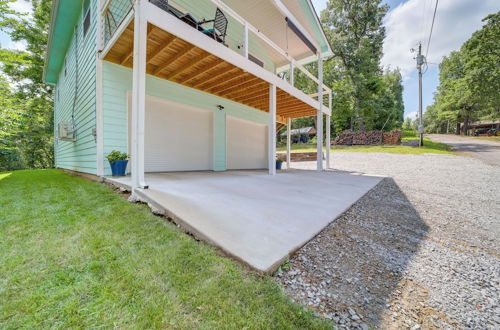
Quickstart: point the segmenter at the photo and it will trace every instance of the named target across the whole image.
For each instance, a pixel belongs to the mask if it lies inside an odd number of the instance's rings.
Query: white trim
[[[104,175],[104,142],[103,135],[104,131],[103,118],[103,62],[100,56],[100,49],[102,49],[102,16],[96,14],[97,29],[96,36],[96,75],[95,73],[96,81],[96,151],[96,173],[99,177]],[[101,7],[101,0],[97,0],[98,7]]]
[[[318,53],[318,75],[319,79],[318,88],[318,94],[319,108],[317,114],[317,120],[316,124],[317,134],[316,133],[317,141],[317,170],[322,172],[323,168],[323,150],[322,152],[323,144],[323,111],[322,113],[323,104],[323,60],[320,53]]]
[[[249,36],[248,32],[249,32],[248,28],[248,24],[246,21],[244,24],[244,28],[243,43],[244,57],[248,59],[249,51]]]
[[[276,175],[276,85],[270,83],[269,90],[269,114],[268,137],[268,166],[270,175]]]
[[[323,38],[326,43],[328,49],[327,52],[325,52],[323,53],[320,48],[319,51],[319,52],[323,54],[323,57],[326,57],[331,55],[333,52],[331,48],[331,46],[326,36],[322,27],[322,25],[316,12],[314,6],[310,0],[307,1],[309,7],[315,18],[315,20],[318,25]],[[327,55],[325,56],[324,53],[327,53]]]
[[[144,7],[148,21],[162,29],[224,60],[238,67],[243,69],[259,78],[264,80],[272,84],[314,108],[319,109],[319,102],[313,99],[301,91],[293,87],[287,82],[281,79],[276,75],[270,72],[245,58],[239,54],[204,35],[186,24],[179,24],[178,19],[167,13],[157,10],[155,6],[149,3],[144,3]]]
[[[287,145],[286,155],[287,169],[290,169],[291,167],[291,126],[292,120],[289,116],[289,118],[287,118],[287,136],[286,147]]]

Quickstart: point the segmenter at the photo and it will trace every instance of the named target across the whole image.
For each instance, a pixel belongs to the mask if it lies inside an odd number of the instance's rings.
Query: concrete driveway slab
[[[141,199],[168,216],[197,237],[221,249],[228,254],[261,272],[268,273],[273,271],[296,250],[302,246],[371,189],[381,181],[382,177],[360,175],[331,171],[288,170],[279,172],[276,176],[269,176],[266,171],[187,172],[146,174],[146,178],[149,188],[138,193]],[[129,177],[114,180],[117,184],[127,185],[131,182]]]

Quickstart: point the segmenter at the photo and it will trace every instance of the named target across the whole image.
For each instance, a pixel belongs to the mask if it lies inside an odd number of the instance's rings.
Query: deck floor
[[[263,273],[269,273],[273,271],[295,251],[312,238],[378,183],[383,177],[360,175],[334,171],[324,171],[290,170],[280,172],[275,176],[268,175],[266,171],[187,172],[146,174],[146,182],[150,188],[139,192],[139,196],[200,239],[220,248],[226,253]],[[126,186],[130,184],[130,177],[111,178],[115,184]]]

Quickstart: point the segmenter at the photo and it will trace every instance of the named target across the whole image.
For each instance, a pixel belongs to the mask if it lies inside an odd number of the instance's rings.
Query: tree
[[[439,84],[434,99],[434,104],[428,108],[431,112],[424,117],[426,124],[435,128],[439,131],[443,131],[442,123],[446,122],[446,130],[449,130],[449,123],[457,124],[463,122],[462,134],[468,134],[469,122],[480,119],[496,119],[500,117],[500,96],[498,92],[500,88],[500,69],[498,64],[500,60],[500,45],[498,41],[500,37],[500,12],[483,18],[486,23],[482,28],[474,33],[471,38],[464,43],[459,51],[451,52],[449,56],[444,57],[440,65]],[[457,129],[457,134],[461,133]]]
[[[337,59],[336,63],[350,81],[353,101],[354,119],[359,129],[373,128],[373,121],[377,108],[376,99],[381,90],[380,71],[380,60],[382,56],[382,49],[385,32],[383,25],[383,19],[388,9],[388,5],[381,5],[381,0],[331,0],[327,3],[327,7],[321,14],[321,20],[326,30],[327,36],[331,42],[334,54]]]
[[[4,81],[8,82],[11,89],[10,99],[12,104],[18,104],[21,110],[19,122],[15,131],[11,125],[9,132],[2,137],[2,145],[16,144],[23,167],[34,168],[53,167],[53,111],[52,88],[43,82],[43,71],[49,27],[51,0],[32,0],[33,10],[31,18],[11,10],[8,5],[14,0],[0,0],[0,29],[9,34],[12,40],[24,42],[27,49],[23,51],[6,49],[0,49],[0,68]]]

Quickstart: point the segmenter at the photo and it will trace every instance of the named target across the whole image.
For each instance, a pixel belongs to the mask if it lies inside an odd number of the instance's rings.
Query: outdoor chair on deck
[[[161,9],[167,12],[171,12],[170,7],[168,4],[168,0],[150,0],[150,4],[151,3],[155,5]]]
[[[215,14],[215,18],[211,20],[204,20],[198,23],[200,26],[204,24],[213,22],[213,27],[211,28],[202,30],[202,34],[203,33],[217,41],[225,45],[225,40],[227,29],[228,21],[226,17],[222,11],[218,7]]]

